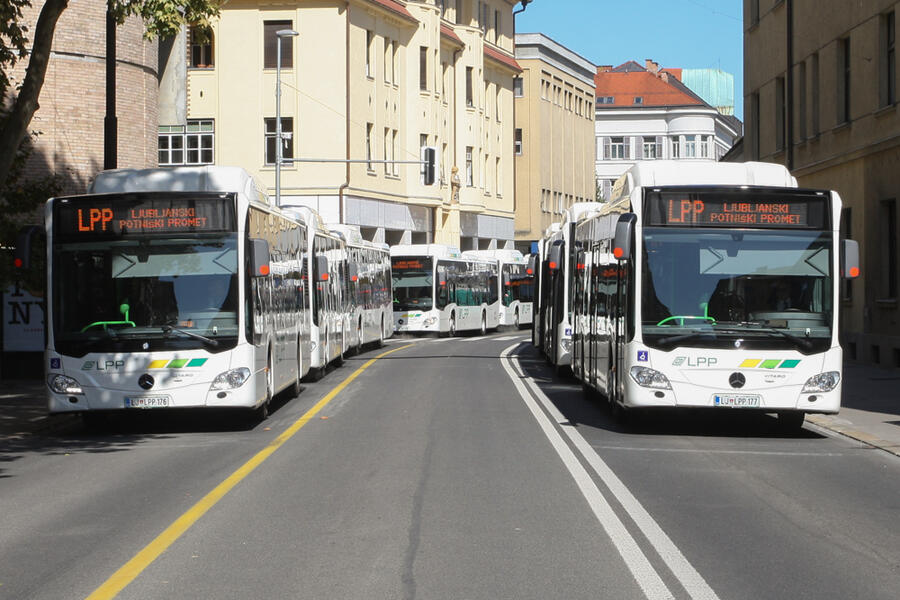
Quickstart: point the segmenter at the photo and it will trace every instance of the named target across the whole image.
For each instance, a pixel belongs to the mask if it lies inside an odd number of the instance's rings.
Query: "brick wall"
[[[103,168],[106,73],[105,56],[105,24],[106,2],[102,0],[70,0],[57,25],[52,49],[53,53],[39,99],[39,107],[29,129],[41,132],[28,165],[27,176],[38,177],[51,173],[62,175],[66,181],[65,193],[83,193],[93,176]],[[116,114],[118,119],[118,168],[142,168],[156,166],[158,115],[157,43],[143,40],[144,27],[140,19],[131,19],[117,30]],[[25,19],[32,33],[43,1],[36,0],[33,7],[24,9]],[[18,64],[13,76],[19,84],[27,66],[27,58]]]

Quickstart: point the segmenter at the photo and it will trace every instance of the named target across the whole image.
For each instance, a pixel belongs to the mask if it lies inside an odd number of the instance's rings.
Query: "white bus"
[[[463,251],[463,257],[474,257],[497,261],[500,274],[498,281],[498,294],[501,300],[499,311],[499,325],[504,326],[510,326],[518,328],[523,325],[530,325],[533,317],[534,274],[528,260],[518,250],[510,249],[497,249],[493,250]]]
[[[457,248],[434,244],[399,245],[390,247],[392,276],[394,331],[398,333],[434,333],[453,336],[459,331],[478,330],[482,333],[499,325],[498,265],[496,261],[472,257],[465,259]]]
[[[304,206],[283,206],[284,212],[295,219],[306,223],[308,230],[304,276],[308,274],[312,283],[307,289],[307,304],[310,308],[310,333],[311,345],[308,375],[310,380],[319,380],[330,365],[340,366],[343,362],[345,341],[351,335],[346,316],[349,305],[344,283],[348,277],[348,257],[343,237],[331,231],[314,209]]]
[[[839,279],[858,275],[858,248],[853,241],[839,239],[841,200],[834,191],[800,189],[788,171],[780,165],[757,163],[692,164],[657,161],[637,163],[617,182],[609,205],[576,225],[577,274],[574,291],[576,322],[573,371],[583,383],[605,395],[618,415],[628,408],[667,407],[743,408],[776,413],[785,428],[801,427],[805,413],[836,413],[840,409],[842,354],[838,339]]]
[[[344,240],[347,254],[348,273],[344,280],[345,310],[345,319],[344,330],[351,333],[344,338],[344,352],[359,352],[364,345],[372,343],[382,346],[385,339],[391,337],[393,330],[392,299],[390,294],[391,284],[391,265],[388,245],[375,243],[364,240],[358,226],[333,224],[328,227]]]
[[[599,210],[602,204],[592,202],[574,203],[564,212],[563,219],[558,227],[552,227],[548,230],[549,234],[542,242],[543,251],[540,280],[541,299],[539,307],[540,313],[540,347],[549,362],[558,370],[568,368],[571,364],[571,353],[573,328],[571,318],[572,306],[571,285],[575,268],[574,257],[574,241],[575,225],[580,219]]]
[[[309,315],[303,270],[308,237],[306,225],[274,208],[246,172],[235,167],[190,167],[172,169],[116,170],[99,173],[87,195],[51,198],[45,208],[48,254],[46,370],[50,413],[193,407],[241,407],[254,410],[259,418],[266,418],[271,397],[287,387],[298,393],[309,355]]]

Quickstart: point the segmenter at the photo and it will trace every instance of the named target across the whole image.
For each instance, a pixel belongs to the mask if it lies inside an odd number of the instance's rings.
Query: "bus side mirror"
[[[264,277],[270,275],[270,254],[268,241],[260,239],[249,239],[249,246],[251,273],[253,277]]]
[[[631,213],[621,215],[616,225],[613,246],[613,255],[618,260],[629,260],[633,255],[634,231],[636,220],[636,215]]]
[[[535,271],[535,267],[536,257],[532,253],[528,258],[526,271],[527,275],[534,275]]]
[[[359,278],[359,266],[355,263],[350,263],[348,266],[348,277],[351,282],[357,282]]]
[[[857,240],[843,239],[841,247],[841,262],[840,269],[842,277],[848,279],[855,279],[860,275],[859,256],[859,248]]]
[[[548,266],[551,271],[556,271],[561,268],[562,262],[563,242],[554,242],[550,249],[548,257]]]
[[[327,257],[323,256],[315,256],[316,263],[317,281],[322,282],[327,281],[329,277]]]

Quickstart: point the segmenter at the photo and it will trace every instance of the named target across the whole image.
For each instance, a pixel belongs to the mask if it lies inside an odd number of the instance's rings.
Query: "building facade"
[[[238,164],[254,174],[275,196],[276,84],[280,77],[283,155],[289,162],[280,169],[281,204],[302,204],[316,208],[326,221],[358,225],[367,239],[391,244],[437,242],[476,250],[513,245],[513,78],[520,70],[513,57],[513,0],[300,0],[276,5],[250,0],[226,3],[210,32],[188,31],[184,40],[185,86],[167,88],[163,113],[170,122],[160,121],[159,164]],[[437,183],[424,186],[421,162],[424,146],[437,148]],[[296,37],[283,37],[280,69],[277,63],[278,31],[296,31]],[[179,123],[178,104],[184,102],[184,121]],[[177,60],[169,60],[167,70],[179,70]]]
[[[106,35],[105,27],[106,2],[99,0],[70,0],[68,8],[61,14],[55,30],[49,64],[39,98],[40,107],[34,115],[28,130],[38,132],[26,169],[26,177],[35,178],[58,175],[64,187],[61,193],[84,193],[91,180],[104,166],[104,119],[106,112]],[[116,110],[118,126],[117,166],[121,168],[144,168],[156,165],[158,93],[157,43],[145,40],[143,22],[132,17],[116,30]],[[23,21],[29,24],[29,35],[34,31],[43,2],[39,1],[23,8]],[[18,62],[11,76],[13,88],[22,82],[28,59]]]
[[[531,252],[531,243],[541,238],[550,224],[558,220],[565,209],[574,202],[595,201],[594,165],[595,161],[594,124],[594,81],[595,65],[542,34],[526,33],[515,35],[515,58],[524,71],[515,82],[515,123],[514,142],[516,185],[515,235],[517,248],[524,253]]]
[[[841,298],[841,334],[846,357],[887,366],[900,366],[900,307],[898,303],[898,280],[900,276],[897,204],[900,190],[900,117],[897,92],[896,17],[900,3],[890,0],[866,0],[823,10],[822,4],[811,0],[745,0],[744,5],[744,79],[746,134],[739,160],[761,160],[785,164],[797,178],[800,186],[836,190],[843,200],[842,235],[859,241],[862,270],[860,278],[843,284]]]
[[[644,66],[632,61],[615,68],[608,66],[599,67],[595,76],[596,92],[596,171],[598,199],[608,199],[614,182],[637,160],[665,159],[699,161],[716,161],[726,154],[741,133],[741,123],[733,115],[723,115],[678,80],[679,70],[661,70],[657,63],[647,59]]]

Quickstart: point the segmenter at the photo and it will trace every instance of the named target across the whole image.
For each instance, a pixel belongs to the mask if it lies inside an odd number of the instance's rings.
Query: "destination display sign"
[[[431,269],[430,263],[430,259],[408,258],[396,258],[392,260],[392,270],[414,270],[418,271],[429,270]]]
[[[690,193],[662,192],[648,194],[646,221],[651,226],[783,228],[792,229],[823,229],[827,227],[827,196],[815,194],[789,194],[741,192],[737,193]]]
[[[167,194],[158,196],[128,197],[105,196],[93,198],[80,198],[62,199],[56,203],[54,221],[57,235],[76,238],[101,237],[125,237],[133,235],[187,233],[224,232],[235,231],[234,200],[217,194],[213,197],[199,197],[195,195],[175,196]]]

